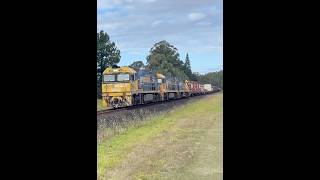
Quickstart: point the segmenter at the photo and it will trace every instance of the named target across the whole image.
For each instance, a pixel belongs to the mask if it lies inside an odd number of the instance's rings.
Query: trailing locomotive
[[[154,102],[163,101],[171,99],[175,99],[192,96],[210,93],[214,90],[210,83],[210,90],[208,85],[203,85],[197,82],[193,81],[188,81],[180,82],[176,80],[167,79],[164,75],[159,73],[153,74],[145,69],[141,69],[137,71],[129,67],[125,66],[123,67],[116,67],[114,68],[110,67],[106,68],[103,74],[102,92],[103,106],[106,107],[116,108],[148,103],[149,102]]]

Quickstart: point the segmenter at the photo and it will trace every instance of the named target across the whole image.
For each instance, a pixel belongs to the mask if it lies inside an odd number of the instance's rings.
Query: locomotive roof
[[[157,78],[161,79],[165,79],[165,76],[162,74],[158,73],[156,74]]]
[[[102,73],[105,74],[117,74],[122,73],[135,74],[136,72],[134,69],[126,66],[122,66],[124,67],[116,68],[112,68],[110,67],[106,68],[104,72]]]

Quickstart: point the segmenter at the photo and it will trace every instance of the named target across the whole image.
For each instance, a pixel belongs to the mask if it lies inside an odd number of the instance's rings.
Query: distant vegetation
[[[214,84],[212,85],[217,86],[223,89],[223,70],[221,70],[217,72],[210,72],[206,74],[202,75],[195,73],[193,74],[196,76],[196,80],[200,82],[200,83],[207,84]]]
[[[161,73],[170,78],[176,78],[180,80],[189,80],[198,81],[202,83],[209,83],[219,87],[223,89],[223,71],[216,72],[212,72],[202,75],[191,71],[190,59],[188,53],[187,54],[183,62],[180,58],[180,54],[178,53],[178,49],[165,40],[156,43],[150,50],[146,58],[147,62],[146,66],[142,61],[136,61],[129,66],[137,70],[143,67],[152,71],[155,72]],[[115,65],[120,62],[121,55],[120,54],[120,50],[116,47],[115,43],[111,41],[107,33],[101,30],[97,35],[97,97],[101,99],[101,90],[102,74],[106,67],[110,66]]]
[[[140,68],[144,68],[145,66],[143,62],[141,61],[136,61],[134,62],[130,65],[128,66],[130,67],[136,70],[136,71],[140,69]]]

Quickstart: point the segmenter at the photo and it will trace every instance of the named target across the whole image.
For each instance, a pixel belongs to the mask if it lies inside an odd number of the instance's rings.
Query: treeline
[[[165,75],[168,79],[175,80],[187,80],[198,81],[202,83],[209,83],[219,87],[223,88],[222,77],[222,71],[216,72],[211,72],[204,75],[201,75],[192,71],[191,68],[190,59],[188,53],[184,59],[184,61],[180,59],[180,54],[178,53],[178,49],[166,41],[163,40],[157,43],[150,49],[149,53],[146,58],[147,62],[146,65],[141,61],[136,61],[129,66],[137,70],[141,68],[147,69],[155,73],[160,73]],[[106,32],[100,31],[97,35],[97,93],[98,97],[101,97],[101,91],[102,73],[106,67],[116,65],[120,60],[120,50],[116,47],[114,42],[111,42],[109,37]]]
[[[194,73],[196,77],[196,80],[201,83],[204,84],[211,84],[220,88],[223,89],[223,70],[221,70],[217,72],[210,72],[206,74],[202,75],[197,73]]]

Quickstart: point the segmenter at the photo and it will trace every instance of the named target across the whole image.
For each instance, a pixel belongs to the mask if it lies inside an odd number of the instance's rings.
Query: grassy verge
[[[97,153],[98,159],[98,166],[97,170],[98,174],[98,178],[104,177],[104,172],[105,174],[106,169],[111,168],[115,165],[122,159],[123,159],[125,154],[130,151],[130,149],[136,145],[147,142],[146,141],[150,138],[155,136],[164,130],[168,127],[173,123],[173,119],[167,117],[161,116],[159,117],[155,117],[151,120],[146,122],[143,126],[139,128],[129,127],[126,131],[119,135],[111,138],[108,141],[98,144],[98,149]]]
[[[106,143],[108,141],[115,136],[118,135],[125,133],[128,133],[128,130],[136,129],[142,127],[146,125],[151,125],[150,123],[162,117],[164,117],[163,113],[159,113],[155,116],[158,118],[152,117],[147,117],[142,120],[137,120],[127,121],[123,123],[120,123],[115,126],[111,128],[110,127],[106,127],[100,128],[97,132],[97,140],[98,144]]]
[[[102,106],[102,99],[97,99],[97,111],[103,110],[106,109],[106,108]]]
[[[130,127],[126,129],[120,134],[109,137],[106,141],[102,141],[97,145],[98,153],[97,151],[98,160],[97,169],[98,179],[105,179],[108,170],[111,174],[112,171],[117,172],[115,169],[121,169],[119,165],[124,165],[126,161],[131,162],[136,162],[141,161],[140,165],[137,163],[135,171],[131,164],[131,171],[129,172],[128,168],[130,165],[126,168],[127,174],[130,174],[137,179],[152,178],[158,178],[160,170],[170,161],[171,165],[177,168],[182,165],[187,163],[192,159],[183,157],[181,160],[179,154],[186,154],[187,150],[191,148],[192,153],[194,150],[192,145],[200,141],[203,134],[206,133],[206,129],[213,126],[213,118],[216,113],[222,112],[222,93],[209,98],[203,99],[176,109],[167,114],[154,117],[137,128],[138,127]],[[126,179],[127,177],[121,178],[119,177],[115,179]],[[151,159],[153,163],[147,164]],[[118,172],[113,174],[119,174],[124,171]],[[173,155],[175,151],[178,155]],[[150,154],[147,156],[144,154]]]

